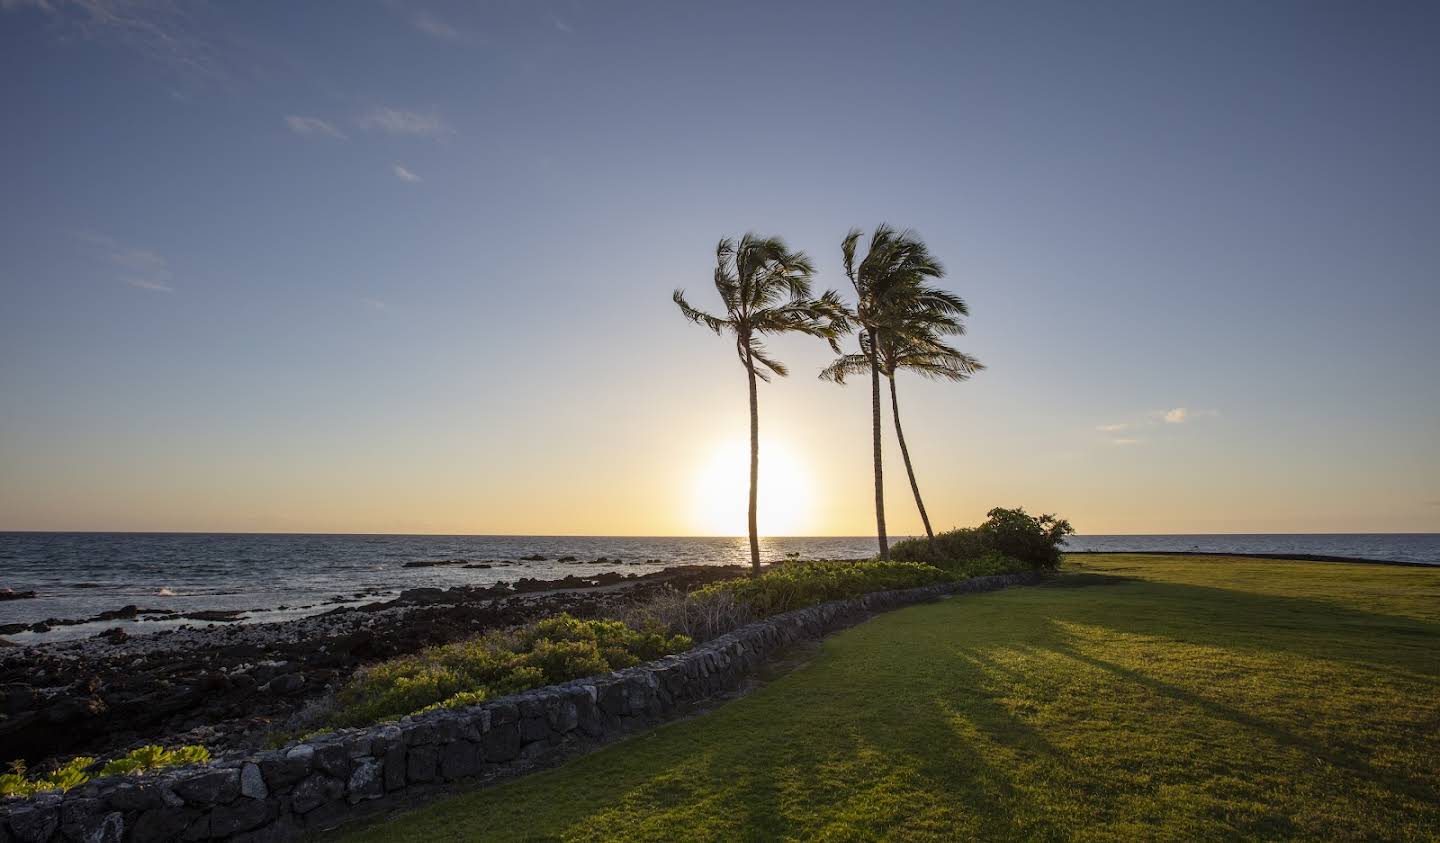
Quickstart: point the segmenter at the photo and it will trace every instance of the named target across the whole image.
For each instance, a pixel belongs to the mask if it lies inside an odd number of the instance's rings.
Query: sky
[[[923,236],[972,310],[961,346],[989,367],[963,385],[900,377],[901,420],[935,526],[974,525],[995,505],[1061,514],[1082,533],[1440,532],[1440,5],[1420,2],[791,3],[587,2],[0,0],[0,529],[648,535],[743,534],[747,384],[730,344],[683,320],[669,297],[680,286],[699,307],[719,307],[710,277],[716,240],[750,231],[782,236],[815,259],[817,288],[849,292],[838,249],[846,230],[889,222]],[[803,336],[771,343],[792,374],[760,388],[762,534],[873,535],[868,388],[818,381],[831,352]],[[892,536],[921,531],[886,410],[887,519]]]

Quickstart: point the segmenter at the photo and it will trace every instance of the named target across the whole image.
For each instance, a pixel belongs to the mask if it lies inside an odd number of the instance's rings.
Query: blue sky
[[[713,457],[746,435],[743,375],[724,343],[683,322],[668,298],[677,285],[710,308],[713,242],[749,230],[779,234],[817,259],[820,286],[844,289],[837,246],[846,229],[886,221],[918,230],[973,310],[965,346],[990,368],[963,386],[902,380],[902,411],[931,514],[942,524],[974,523],[993,504],[1060,511],[1086,532],[1440,531],[1440,155],[1440,10],[1426,3],[801,4],[352,2],[327,4],[0,0],[0,302],[0,529],[146,529],[667,534],[714,530]],[[777,343],[794,374],[761,392],[766,450],[798,474],[769,494],[805,502],[776,532],[855,534],[870,530],[866,391],[816,381],[828,353],[814,340]],[[888,516],[899,533],[919,528],[892,446]]]

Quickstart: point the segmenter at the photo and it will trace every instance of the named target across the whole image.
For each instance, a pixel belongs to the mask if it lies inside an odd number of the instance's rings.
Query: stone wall
[[[388,804],[413,801],[459,780],[487,782],[514,776],[676,716],[736,686],[776,651],[798,641],[816,638],[864,619],[873,612],[929,600],[945,594],[993,590],[1037,581],[1035,574],[975,578],[958,583],[887,592],[805,608],[751,624],[682,653],[614,673],[539,689],[468,708],[435,712],[365,729],[343,730],[282,749],[149,775],[100,779],[65,793],[0,802],[0,842],[224,840],[269,841],[293,840]]]

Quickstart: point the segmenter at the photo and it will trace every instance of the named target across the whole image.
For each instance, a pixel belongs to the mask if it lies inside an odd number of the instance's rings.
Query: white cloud
[[[173,275],[165,257],[151,250],[129,247],[108,236],[96,234],[80,234],[81,239],[97,248],[108,262],[120,269],[120,280],[134,288],[155,292],[173,292],[174,288],[171,283]]]
[[[388,309],[388,304],[382,300],[366,297],[360,297],[356,300],[363,305],[374,310],[383,310]]]
[[[573,34],[574,30],[569,24],[557,16],[552,13],[548,15],[551,23],[556,30],[569,34]]]
[[[418,183],[422,181],[420,177],[410,170],[399,163],[393,165],[393,173],[400,179],[408,183]]]
[[[61,37],[117,43],[155,61],[170,65],[188,76],[217,78],[224,75],[212,44],[197,34],[196,20],[205,9],[195,4],[182,5],[174,0],[0,0],[0,11],[9,12],[31,9],[44,13],[52,19]]]
[[[414,27],[423,33],[439,40],[454,42],[460,42],[466,39],[464,34],[456,28],[426,11],[421,11],[413,20]]]
[[[329,137],[339,139],[347,139],[346,135],[331,124],[321,119],[317,118],[294,115],[289,115],[284,118],[287,125],[292,132],[298,135],[306,137]]]
[[[437,138],[453,134],[453,131],[443,119],[434,114],[426,114],[382,107],[376,107],[359,118],[358,123],[363,129],[383,131],[390,134],[419,136]]]
[[[1127,422],[1111,423],[1096,425],[1094,430],[1108,434],[1120,434],[1126,432],[1140,433],[1146,431],[1152,431],[1157,427],[1186,424],[1202,417],[1217,417],[1221,414],[1215,409],[1194,410],[1184,407],[1176,407],[1171,409],[1150,411]],[[1137,444],[1145,440],[1127,438],[1111,438],[1111,443],[1119,445]]]

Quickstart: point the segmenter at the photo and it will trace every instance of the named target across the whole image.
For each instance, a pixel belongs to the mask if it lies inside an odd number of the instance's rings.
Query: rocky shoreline
[[[551,580],[521,579],[512,584],[408,589],[397,598],[284,621],[177,628],[136,636],[116,627],[92,638],[0,649],[0,763],[21,758],[32,766],[79,754],[109,756],[146,743],[201,743],[215,751],[257,747],[273,729],[365,664],[563,611],[583,617],[615,613],[626,603],[668,589],[688,590],[746,572],[741,567],[689,565],[641,575],[610,571]],[[131,605],[116,611],[131,618],[145,611]]]

